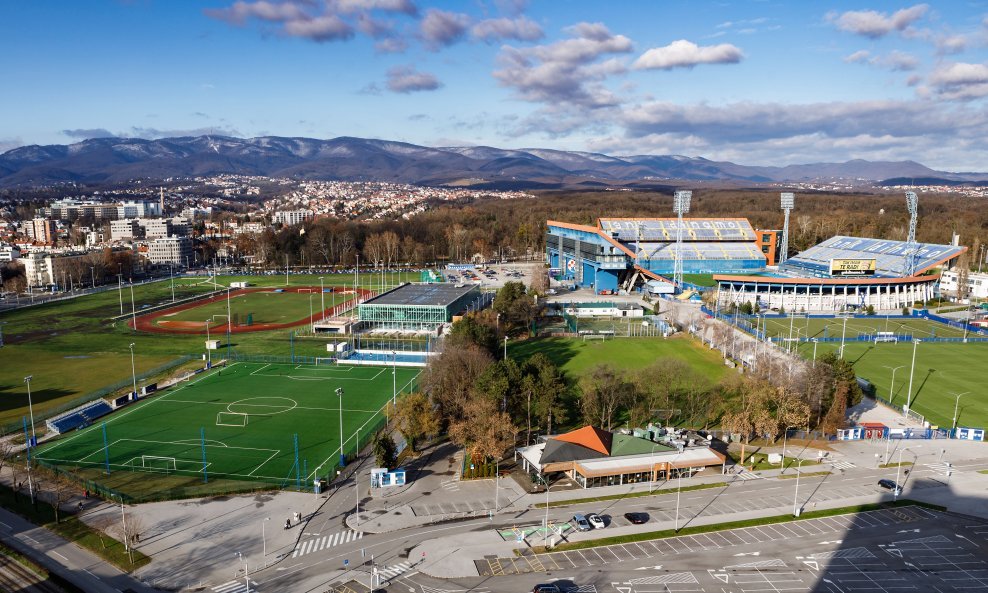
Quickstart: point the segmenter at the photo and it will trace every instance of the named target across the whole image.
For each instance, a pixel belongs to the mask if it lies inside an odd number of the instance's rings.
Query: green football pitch
[[[911,335],[917,339],[937,337],[963,337],[963,331],[943,324],[918,318],[910,318],[873,316],[864,318],[815,318],[806,317],[778,318],[767,317],[760,321],[762,327],[770,337],[789,338],[791,329],[791,338],[803,340],[810,338],[840,338],[843,332],[847,338],[856,338],[860,335],[873,335],[879,332],[892,332],[898,335]],[[759,322],[757,318],[749,318],[752,324]]]
[[[79,432],[73,432],[38,450],[37,459],[50,465],[104,469],[108,461],[111,472],[151,472],[190,476],[202,475],[204,465],[208,477],[261,481],[271,483],[294,483],[297,477],[305,481],[332,473],[340,457],[340,401],[334,390],[343,388],[342,410],[343,452],[351,454],[384,423],[384,405],[392,399],[396,387],[399,396],[414,389],[419,370],[398,367],[393,378],[391,367],[235,363],[227,367],[213,369],[159,395],[119,411]],[[295,434],[298,439],[298,468],[295,464]]]

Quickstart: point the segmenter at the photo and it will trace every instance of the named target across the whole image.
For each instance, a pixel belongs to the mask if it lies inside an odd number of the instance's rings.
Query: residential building
[[[37,242],[47,244],[53,244],[57,241],[56,228],[53,220],[45,218],[34,218],[30,225],[28,235]]]
[[[9,262],[19,258],[21,254],[20,250],[16,245],[0,245],[0,262]]]
[[[147,258],[153,264],[168,264],[185,265],[192,257],[192,241],[187,237],[162,237],[149,242],[148,245]]]
[[[121,220],[114,220],[110,222],[111,236],[111,241],[131,240],[143,237],[143,232],[138,220],[134,219],[125,219]]]
[[[313,212],[306,210],[292,210],[288,211],[283,211],[275,212],[272,216],[272,223],[280,223],[289,226],[300,224],[305,221],[313,218]]]

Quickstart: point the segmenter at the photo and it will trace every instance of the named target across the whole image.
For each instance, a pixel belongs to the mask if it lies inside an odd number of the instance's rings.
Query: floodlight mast
[[[677,215],[677,228],[675,258],[673,280],[676,287],[682,292],[683,278],[682,243],[684,226],[683,215],[689,213],[692,193],[690,190],[681,190],[675,192],[673,205],[674,211]]]
[[[794,209],[795,194],[791,192],[783,192],[781,195],[781,207],[784,212],[784,223],[781,244],[780,255],[778,263],[780,265],[784,263],[788,258],[789,223],[791,210]]]
[[[906,195],[907,208],[910,215],[910,219],[907,238],[907,246],[908,252],[905,257],[905,266],[904,273],[908,276],[914,276],[916,272],[916,253],[918,249],[916,242],[916,231],[918,219],[918,196],[915,192],[909,191]]]

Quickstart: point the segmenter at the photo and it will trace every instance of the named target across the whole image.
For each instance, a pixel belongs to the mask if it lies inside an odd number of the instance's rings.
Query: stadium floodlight
[[[794,208],[795,194],[791,192],[783,192],[781,195],[781,207],[784,212],[784,221],[779,260],[778,265],[784,263],[788,258],[788,246],[789,228],[790,212]]]
[[[907,237],[907,249],[910,251],[905,255],[903,273],[908,276],[915,276],[916,258],[916,253],[918,249],[915,238],[918,219],[918,195],[912,191],[908,191],[906,195],[907,208],[910,215],[909,227]]]
[[[676,244],[673,279],[674,285],[678,287],[682,290],[683,278],[682,245],[684,221],[683,220],[683,215],[689,212],[692,193],[690,190],[680,190],[675,192],[674,197],[673,209],[677,216],[677,225]]]
[[[130,342],[129,347],[131,356],[132,368],[133,388],[135,399],[137,395],[136,370],[134,354],[134,350],[135,344]]]

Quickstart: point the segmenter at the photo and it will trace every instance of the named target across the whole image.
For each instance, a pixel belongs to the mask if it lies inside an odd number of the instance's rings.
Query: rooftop
[[[406,284],[366,301],[361,305],[431,306],[446,307],[476,289],[476,285],[461,285],[450,283],[430,283],[426,284]]]

